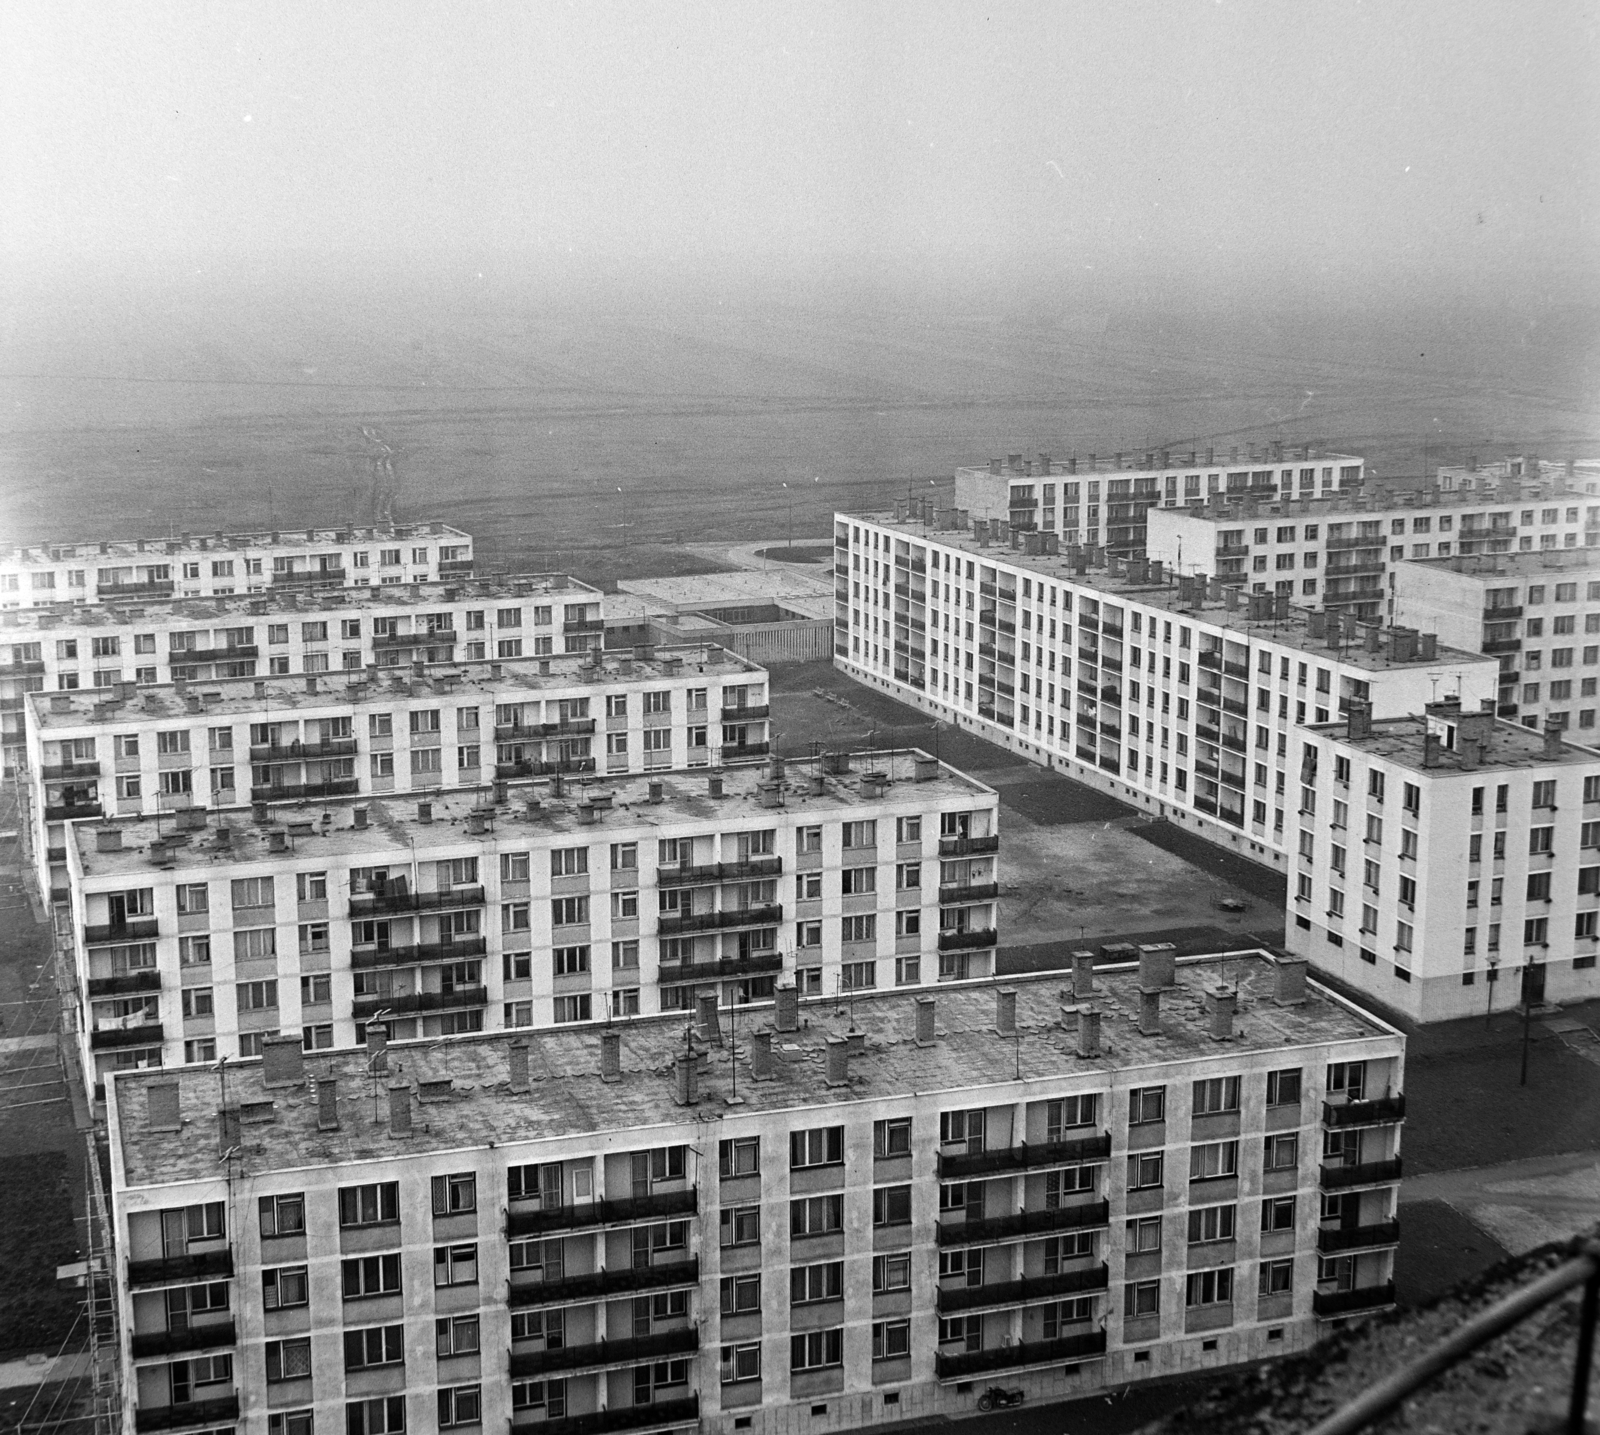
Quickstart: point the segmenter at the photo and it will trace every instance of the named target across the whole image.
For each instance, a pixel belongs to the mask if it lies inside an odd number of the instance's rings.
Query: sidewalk
[[[1399,1197],[1402,1218],[1407,1204],[1442,1200],[1512,1253],[1520,1254],[1551,1241],[1568,1239],[1573,1233],[1600,1224],[1600,1153],[1588,1151],[1408,1177],[1402,1182]]]

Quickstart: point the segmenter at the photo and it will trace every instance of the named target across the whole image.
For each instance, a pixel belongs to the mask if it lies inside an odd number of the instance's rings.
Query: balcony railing
[[[366,893],[351,896],[350,917],[364,917],[379,913],[429,912],[484,906],[486,890],[480,885],[453,889],[448,891],[394,891]]]
[[[948,837],[941,837],[939,844],[939,856],[944,857],[970,856],[997,852],[999,845],[999,835],[990,836]]]
[[[604,623],[602,619],[583,619],[581,620],[566,620],[563,624],[563,633],[568,634],[600,633],[604,631]]]
[[[158,992],[161,987],[161,974],[154,970],[134,972],[116,976],[88,979],[88,991],[91,998],[107,997],[145,992]]]
[[[699,1348],[699,1331],[695,1326],[643,1336],[558,1347],[539,1351],[511,1352],[510,1373],[514,1379],[591,1367],[632,1365],[656,1359],[693,1352]]]
[[[351,967],[358,970],[410,965],[428,962],[461,960],[484,956],[486,949],[486,939],[481,936],[465,936],[447,942],[425,943],[406,946],[365,948],[353,948],[351,954]]]
[[[663,985],[689,983],[721,978],[736,978],[777,973],[783,970],[784,959],[781,952],[774,952],[743,958],[728,958],[712,961],[673,965],[661,964],[658,970],[658,984]]]
[[[1318,1230],[1317,1241],[1318,1252],[1325,1255],[1359,1249],[1396,1245],[1399,1239],[1399,1223],[1395,1220],[1350,1228],[1323,1228]]]
[[[97,596],[104,601],[123,599],[165,598],[173,596],[176,584],[171,580],[151,580],[144,582],[122,583],[101,583],[97,585]]]
[[[548,760],[526,760],[495,764],[494,772],[497,778],[527,777],[546,776],[557,773],[583,773],[596,771],[596,761],[593,757],[583,758],[564,758]]]
[[[1323,1124],[1332,1127],[1341,1127],[1382,1124],[1402,1120],[1405,1115],[1405,1095],[1387,1097],[1341,1103],[1323,1102]]]
[[[193,1426],[213,1426],[236,1421],[239,1413],[239,1400],[237,1394],[200,1401],[190,1401],[177,1404],[137,1409],[135,1417],[135,1430],[140,1432],[163,1431]]]
[[[95,1029],[90,1032],[90,1048],[94,1051],[119,1049],[132,1047],[161,1045],[163,1038],[163,1026],[158,1022],[129,1027],[111,1027]]]
[[[251,802],[283,802],[355,795],[360,791],[358,779],[351,777],[310,783],[292,784],[270,784],[251,787]]]
[[[94,760],[86,761],[71,761],[53,765],[43,765],[40,770],[41,777],[47,781],[57,781],[96,778],[100,775],[102,768],[101,762]]]
[[[532,1435],[608,1435],[608,1432],[696,1425],[699,1418],[698,1394],[679,1399],[627,1406],[613,1406],[592,1413],[545,1420],[512,1421],[512,1432],[528,1432]]]
[[[98,802],[58,805],[46,805],[44,809],[45,821],[52,822],[99,818],[104,815],[104,806]]]
[[[193,649],[170,649],[166,655],[169,665],[185,665],[208,664],[219,662],[253,660],[259,656],[259,646],[254,644],[243,644],[219,648]]]
[[[657,869],[657,885],[661,887],[679,887],[689,885],[709,885],[722,881],[780,876],[784,867],[782,857],[759,857],[735,862],[706,864],[695,866],[661,867]]]
[[[131,1339],[131,1354],[136,1359],[230,1346],[237,1344],[236,1328],[232,1320],[194,1325],[180,1329],[133,1335]]]
[[[734,723],[742,721],[754,721],[768,718],[770,714],[770,704],[725,707],[721,708],[721,722]]]
[[[699,1284],[699,1258],[647,1266],[607,1269],[524,1285],[511,1285],[507,1298],[509,1307],[522,1308],[594,1301],[612,1296],[627,1295],[677,1286]]]
[[[381,1011],[396,1015],[439,1011],[486,1005],[488,1000],[487,988],[481,984],[456,988],[452,991],[420,992],[401,995],[379,996],[357,998],[352,1004],[352,1015],[357,1020],[364,1020]]]
[[[943,1380],[964,1379],[984,1372],[1036,1365],[1063,1364],[1104,1355],[1108,1340],[1104,1329],[1048,1341],[1026,1341],[994,1349],[948,1354],[941,1352],[936,1354],[936,1378]]]
[[[1520,639],[1516,638],[1489,640],[1483,643],[1482,650],[1485,654],[1494,654],[1507,653],[1519,651],[1522,645]]]
[[[231,1249],[224,1248],[183,1255],[131,1261],[127,1264],[129,1286],[156,1286],[181,1281],[231,1277],[235,1268]]]
[[[697,1210],[697,1190],[691,1189],[653,1195],[568,1205],[530,1212],[508,1212],[505,1231],[509,1237],[524,1236],[557,1230],[570,1230],[611,1225],[638,1224],[694,1215]]]
[[[782,922],[783,906],[779,903],[771,903],[746,908],[688,914],[675,917],[663,916],[659,919],[658,930],[661,935],[670,935],[775,925]]]
[[[980,902],[997,898],[999,893],[998,882],[989,883],[940,885],[938,892],[938,901],[944,905]]]
[[[375,634],[371,640],[375,649],[404,648],[427,646],[454,645],[457,641],[456,630],[442,630],[433,631]]]
[[[1395,1304],[1395,1286],[1392,1281],[1376,1286],[1329,1292],[1317,1291],[1313,1293],[1313,1310],[1316,1315],[1326,1317],[1337,1316],[1359,1311],[1376,1309]]]
[[[296,762],[323,758],[355,755],[358,751],[358,740],[353,737],[315,742],[294,741],[286,744],[258,744],[250,746],[249,755],[251,763]]]
[[[89,945],[100,945],[150,939],[159,935],[159,924],[156,918],[135,918],[118,924],[86,925],[83,929],[84,942]]]
[[[958,951],[979,949],[996,945],[998,936],[993,928],[967,931],[940,931],[938,938],[938,951]]]
[[[466,559],[440,560],[437,566],[437,570],[441,576],[450,575],[469,575],[474,571],[475,560],[471,558]]]
[[[1485,607],[1482,612],[1482,620],[1487,623],[1516,620],[1522,617],[1524,610],[1521,605],[1502,607]]]
[[[1111,1138],[1107,1132],[1077,1139],[1023,1144],[978,1152],[937,1153],[936,1170],[940,1179],[957,1179],[988,1173],[1001,1173],[1108,1159],[1111,1152]]]
[[[15,659],[7,661],[0,661],[0,676],[12,676],[39,675],[45,673],[45,664],[42,660]]]
[[[735,762],[742,759],[751,760],[765,756],[770,752],[771,746],[769,742],[746,742],[721,745],[719,749],[723,762]]]
[[[936,1288],[937,1309],[942,1315],[983,1307],[1013,1306],[1037,1302],[1069,1294],[1108,1289],[1108,1266],[1102,1262],[1098,1267],[987,1284],[960,1286],[941,1286]]]
[[[937,1244],[941,1246],[968,1245],[1047,1235],[1059,1231],[1104,1226],[1109,1221],[1109,1202],[1103,1200],[1080,1205],[1042,1210],[1030,1210],[1001,1217],[940,1224],[936,1227]]]
[[[1374,1185],[1398,1182],[1401,1178],[1402,1163],[1399,1157],[1351,1165],[1326,1165],[1321,1166],[1320,1185],[1323,1190],[1335,1190],[1367,1185]]]
[[[271,584],[287,586],[330,584],[342,584],[346,577],[346,571],[341,567],[300,570],[290,570],[274,571],[271,575]]]

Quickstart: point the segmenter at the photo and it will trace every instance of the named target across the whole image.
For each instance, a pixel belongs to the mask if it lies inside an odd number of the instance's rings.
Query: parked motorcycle
[[[1024,1391],[1020,1388],[1007,1389],[999,1386],[991,1386],[977,1400],[977,1410],[984,1412],[1021,1404],[1024,1398]]]

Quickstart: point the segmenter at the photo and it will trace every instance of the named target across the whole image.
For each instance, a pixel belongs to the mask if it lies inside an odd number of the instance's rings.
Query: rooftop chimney
[[[482,813],[474,811],[467,815],[467,832],[471,835],[483,835],[487,829],[486,819]]]
[[[1140,995],[1139,1031],[1142,1035],[1157,1036],[1161,1035],[1160,1012],[1160,988],[1141,988]]]
[[[318,677],[314,674],[307,674],[305,678],[305,691],[309,694],[316,694],[318,691]]]
[[[750,1062],[752,1078],[758,1081],[767,1081],[773,1079],[772,1034],[769,1029],[763,1028],[756,1031],[752,1036]]]
[[[808,782],[808,788],[810,796],[817,797],[825,795],[826,789],[825,777],[819,772],[815,772],[810,775]]]
[[[1072,953],[1072,963],[1073,981],[1072,996],[1074,1001],[1087,1001],[1094,993],[1094,952],[1085,950],[1079,950]]]
[[[1368,738],[1371,734],[1371,704],[1363,699],[1351,698],[1349,702],[1347,717],[1347,731],[1348,739],[1354,741]]]
[[[1564,728],[1558,720],[1549,717],[1546,721],[1543,731],[1543,757],[1547,760],[1556,760],[1560,758],[1562,750]]]
[[[265,824],[270,819],[270,811],[268,803],[264,800],[251,802],[252,820],[259,824]]]
[[[181,1127],[180,1102],[180,1086],[177,1081],[150,1084],[147,1088],[147,1125],[151,1131],[179,1131]]]
[[[419,801],[417,805],[417,821],[422,824],[431,824],[433,819],[433,805],[431,801]]]
[[[1154,991],[1176,987],[1176,946],[1170,943],[1139,945],[1139,982],[1141,991]]]
[[[409,1083],[401,1081],[390,1085],[388,1089],[389,1113],[389,1132],[392,1139],[409,1139],[412,1135],[411,1089]]]
[[[708,784],[709,796],[713,798],[720,798],[724,796],[724,779],[720,773],[711,773],[708,778]]]
[[[318,1117],[318,1129],[322,1131],[338,1130],[340,1124],[338,1112],[337,1093],[337,1081],[329,1075],[318,1080],[317,1085]]]
[[[270,853],[280,854],[288,851],[288,837],[286,832],[278,829],[274,829],[268,832],[268,849]]]
[[[648,783],[648,801],[652,804],[660,804],[664,798],[664,783],[659,779],[651,779]]]
[[[1018,992],[1010,987],[996,990],[996,1034],[1003,1037],[1013,1037],[1017,1036],[1016,1014]]]
[[[263,1085],[268,1088],[298,1085],[303,1079],[303,1049],[300,1037],[271,1035],[264,1038],[262,1044],[263,1072]]]
[[[1233,987],[1219,984],[1207,991],[1207,1004],[1210,1015],[1209,1033],[1213,1039],[1219,1041],[1231,1040],[1233,1036],[1233,1023],[1237,1005],[1237,991]]]
[[[1307,1001],[1307,976],[1308,960],[1302,956],[1284,953],[1277,956],[1275,963],[1275,985],[1274,1000],[1279,1006],[1302,1005]]]
[[[849,1083],[849,1041],[845,1038],[831,1035],[826,1038],[825,1048],[826,1054],[825,1085],[832,1088],[847,1087]]]
[[[602,1031],[600,1048],[601,1062],[601,1078],[603,1082],[616,1083],[622,1079],[621,1053],[621,1033],[614,1030]]]
[[[799,989],[791,982],[778,984],[775,991],[775,1020],[776,1030],[781,1033],[792,1033],[799,1030]]]
[[[352,811],[353,826],[358,829],[364,829],[368,826],[369,808],[363,805],[354,807]]]
[[[369,1069],[374,1072],[387,1072],[387,1055],[388,1033],[387,1028],[382,1022],[370,1021],[364,1025],[363,1034]]]
[[[919,1047],[930,1047],[936,1043],[936,998],[929,996],[920,996],[915,999],[915,1013],[914,1042]]]
[[[679,1054],[675,1062],[675,1082],[674,1101],[678,1106],[692,1106],[698,1104],[698,1086],[695,1059],[687,1054]]]
[[[1081,1008],[1078,1013],[1078,1028],[1077,1053],[1080,1058],[1096,1058],[1100,1056],[1100,1041],[1101,1013],[1093,1006]]]

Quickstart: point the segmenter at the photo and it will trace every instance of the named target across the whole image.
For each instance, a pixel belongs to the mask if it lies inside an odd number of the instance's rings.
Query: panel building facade
[[[991,1382],[1052,1399],[1304,1349],[1333,1323],[1392,1303],[1404,1050],[1399,1033],[1305,980],[1303,963],[1247,957],[1177,963],[1149,948],[1138,970],[1080,971],[1064,996],[1058,975],[836,1002],[779,989],[775,1008],[729,1021],[708,1003],[690,1026],[667,1016],[532,1034],[306,1054],[288,1042],[242,1070],[123,1073],[110,1082],[111,1161],[127,1429],[426,1432],[486,1426],[561,1435],[599,1430],[792,1432],[862,1428],[887,1419],[968,1415]]]
[[[0,608],[35,607],[62,603],[85,604],[409,583],[470,577],[475,569],[471,535],[441,522],[404,525],[173,536],[166,539],[37,544],[0,552]]]
[[[66,857],[79,991],[81,1059],[93,1082],[118,1069],[259,1055],[265,1038],[288,1032],[312,1051],[355,1045],[366,1022],[381,1019],[395,1038],[435,1037],[690,1009],[707,992],[726,1005],[768,997],[781,974],[810,994],[838,997],[990,974],[997,935],[997,794],[915,750],[831,756],[808,767],[750,764],[720,770],[503,783],[486,792],[332,800],[300,815],[277,808],[68,825]]]

